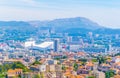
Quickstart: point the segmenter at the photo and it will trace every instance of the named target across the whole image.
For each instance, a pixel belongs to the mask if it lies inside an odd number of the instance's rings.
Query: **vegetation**
[[[87,59],[79,59],[79,61],[83,62],[87,62]]]
[[[81,66],[82,64],[83,66],[87,63],[85,62],[81,62]]]
[[[63,57],[57,57],[53,59],[55,60],[66,59],[68,57],[66,56],[61,56]]]
[[[29,69],[20,62],[16,62],[14,63],[13,63],[11,67],[12,69],[19,68],[23,69],[23,72],[26,72],[31,71]]]
[[[90,76],[87,78],[96,78],[94,76]]]
[[[33,78],[40,78],[40,74],[36,74],[36,76],[35,74]]]
[[[56,63],[59,65],[62,63],[58,62]]]
[[[79,70],[78,69],[78,64],[76,63],[75,62],[73,66],[75,71]]]
[[[29,69],[20,62],[13,62],[15,63],[8,64],[0,65],[0,73],[2,74],[6,72],[10,69],[20,68],[24,70],[22,71],[25,72],[31,71]]]
[[[114,74],[115,74],[113,70],[110,70],[106,72],[105,73],[106,78],[110,78],[114,76]]]
[[[118,53],[113,56],[120,56],[120,53]]]
[[[40,65],[41,63],[40,62],[36,60],[32,65],[36,65],[36,64]]]
[[[106,58],[102,57],[98,57],[97,59],[99,63],[99,64],[106,63]]]
[[[0,74],[0,78],[6,78],[6,74],[4,73],[2,74]]]
[[[98,60],[96,59],[92,59],[92,62],[98,62]]]
[[[62,58],[56,57],[58,58],[54,58],[54,60],[60,60]]]
[[[78,61],[82,62],[81,63],[81,65],[85,65],[85,64],[87,61],[87,59],[79,59]]]
[[[62,65],[62,70],[65,71],[66,69],[65,65]]]
[[[66,59],[67,57],[68,56],[63,56],[62,59]]]

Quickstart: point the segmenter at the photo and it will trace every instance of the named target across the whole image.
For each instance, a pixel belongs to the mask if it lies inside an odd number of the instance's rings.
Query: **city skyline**
[[[100,1],[94,0],[73,0],[39,0],[10,0],[12,1],[6,0],[1,0],[0,5],[0,11],[1,9],[0,16],[0,20],[3,21],[9,21],[13,20],[22,21],[41,20],[51,20],[61,18],[81,17],[85,17],[90,19],[94,21],[103,26],[109,27],[112,28],[120,28],[120,22],[119,24],[120,17],[119,19],[120,13],[119,9],[120,7],[120,1],[118,0],[105,0],[107,1],[101,0]]]

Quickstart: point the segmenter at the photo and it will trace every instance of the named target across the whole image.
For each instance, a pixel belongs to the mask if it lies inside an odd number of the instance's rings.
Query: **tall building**
[[[72,36],[68,36],[67,38],[67,42],[72,42]]]
[[[54,41],[54,52],[58,52],[59,48],[59,41],[60,40],[56,39]]]
[[[115,39],[119,39],[119,35],[117,33],[115,36]]]
[[[56,33],[55,32],[55,28],[52,28],[49,30],[50,34]]]
[[[93,33],[92,32],[88,32],[89,37],[92,38],[93,37]]]

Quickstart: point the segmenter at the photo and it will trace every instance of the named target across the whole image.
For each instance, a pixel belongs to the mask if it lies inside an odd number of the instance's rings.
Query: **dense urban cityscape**
[[[120,20],[120,0],[0,0],[0,78],[120,78]]]
[[[120,40],[120,35],[118,34],[94,34],[93,32],[89,32],[85,33],[80,32],[76,35],[77,34],[70,35],[70,33],[58,33],[53,29],[45,28],[41,28],[37,34],[40,34],[38,35],[32,36],[28,38],[24,39],[24,35],[19,38],[23,38],[22,40],[17,38],[17,36],[12,40],[13,39],[9,39],[15,34],[10,33],[11,35],[6,37],[10,37],[8,40],[5,40],[6,31],[5,30],[1,31],[0,50],[0,78],[6,78],[4,77],[11,78],[113,78],[119,78],[120,76],[120,44],[119,46]],[[12,32],[18,35],[21,32],[13,32],[16,30],[12,30]]]

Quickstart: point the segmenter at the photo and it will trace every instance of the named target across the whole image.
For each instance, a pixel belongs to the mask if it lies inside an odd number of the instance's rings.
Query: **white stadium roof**
[[[53,45],[53,42],[44,42],[38,45],[35,45],[38,47],[45,48],[50,46]]]
[[[47,41],[40,44],[36,44],[35,41],[29,41],[25,42],[25,47],[31,47],[31,46],[40,48],[44,48],[53,47],[53,42],[51,41]]]
[[[26,42],[25,43],[25,47],[35,46],[33,45],[35,45],[35,41],[28,41]]]

